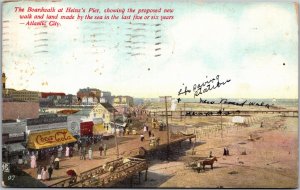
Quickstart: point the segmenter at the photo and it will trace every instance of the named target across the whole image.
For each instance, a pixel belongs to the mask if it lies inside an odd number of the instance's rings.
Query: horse
[[[210,159],[206,159],[201,162],[202,166],[203,166],[203,170],[205,170],[205,166],[207,165],[211,165],[211,169],[213,169],[213,165],[214,161],[217,161],[217,159],[218,158],[214,157]]]

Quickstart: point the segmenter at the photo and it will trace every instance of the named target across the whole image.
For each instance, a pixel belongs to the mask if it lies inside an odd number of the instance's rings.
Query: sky
[[[192,90],[194,84],[200,84],[219,75],[220,82],[230,80],[227,84],[198,96],[205,98],[298,98],[298,23],[295,3],[287,1],[265,2],[250,1],[242,3],[237,1],[210,2],[206,1],[175,1],[165,2],[140,0],[136,2],[116,0],[104,1],[88,1],[64,1],[53,3],[26,2],[4,3],[3,8],[3,34],[2,69],[7,75],[7,88],[23,89],[47,92],[62,92],[74,94],[81,88],[89,87],[111,92],[114,95],[129,95],[135,97],[147,98],[168,95],[178,98],[178,91],[186,86]],[[61,27],[25,26],[19,18],[20,13],[14,12],[14,6],[26,7],[85,8],[99,8],[101,11],[106,8],[129,8],[174,9],[173,20],[159,20],[129,21],[125,20],[79,21],[60,21]],[[179,95],[183,98],[194,98],[193,92],[186,95]]]

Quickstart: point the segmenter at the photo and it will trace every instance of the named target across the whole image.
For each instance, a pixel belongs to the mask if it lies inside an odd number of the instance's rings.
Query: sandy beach
[[[149,169],[149,180],[138,186],[143,187],[163,187],[168,188],[172,187],[193,188],[215,188],[219,187],[228,188],[294,188],[298,187],[298,117],[282,117],[274,115],[267,115],[260,114],[253,117],[248,127],[239,127],[231,126],[229,121],[231,119],[227,117],[227,124],[224,128],[222,137],[221,131],[211,133],[210,135],[201,133],[198,136],[195,145],[196,155],[191,156],[189,150],[192,146],[187,142],[183,145],[183,149],[185,156],[180,157],[179,160],[169,162],[156,160],[152,161],[152,165]],[[207,165],[205,171],[198,173],[185,165],[187,162],[198,157],[208,157],[210,150],[217,157],[218,161],[214,163],[214,170],[210,169]],[[229,156],[223,156],[223,147],[228,147],[230,154]],[[248,140],[251,134],[253,140]],[[259,127],[263,121],[263,128]],[[188,121],[192,122],[193,118]],[[247,154],[242,155],[243,152]],[[207,118],[201,119],[206,120]]]

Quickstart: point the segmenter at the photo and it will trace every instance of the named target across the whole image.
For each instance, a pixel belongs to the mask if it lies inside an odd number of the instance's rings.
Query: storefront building
[[[76,141],[76,139],[68,130],[67,120],[67,116],[58,116],[55,114],[49,114],[47,115],[42,115],[37,119],[31,119],[27,120],[26,135],[27,133],[27,147],[31,153],[34,152],[38,154],[38,160],[42,160],[48,157],[52,154],[57,155],[58,148],[67,146],[68,144]]]
[[[26,153],[26,132],[25,134],[26,128],[26,122],[24,121],[19,121],[21,122],[3,123],[2,124],[2,161],[7,162],[13,163],[17,163],[19,158],[21,157],[22,158]]]
[[[117,111],[111,104],[107,103],[99,103],[101,104],[97,104],[92,110],[92,112],[91,114],[92,118],[102,118],[103,122],[105,128],[110,128],[110,124],[112,120],[113,122],[113,114],[116,113],[117,113]]]

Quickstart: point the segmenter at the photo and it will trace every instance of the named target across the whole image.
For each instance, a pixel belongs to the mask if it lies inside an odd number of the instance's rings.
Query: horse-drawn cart
[[[206,165],[210,165],[212,170],[213,168],[214,161],[217,161],[217,158],[215,157],[208,158],[206,157],[189,157],[192,159],[188,161],[185,163],[185,166],[194,170],[198,172],[199,174],[201,170],[202,171],[205,171],[205,167]]]

